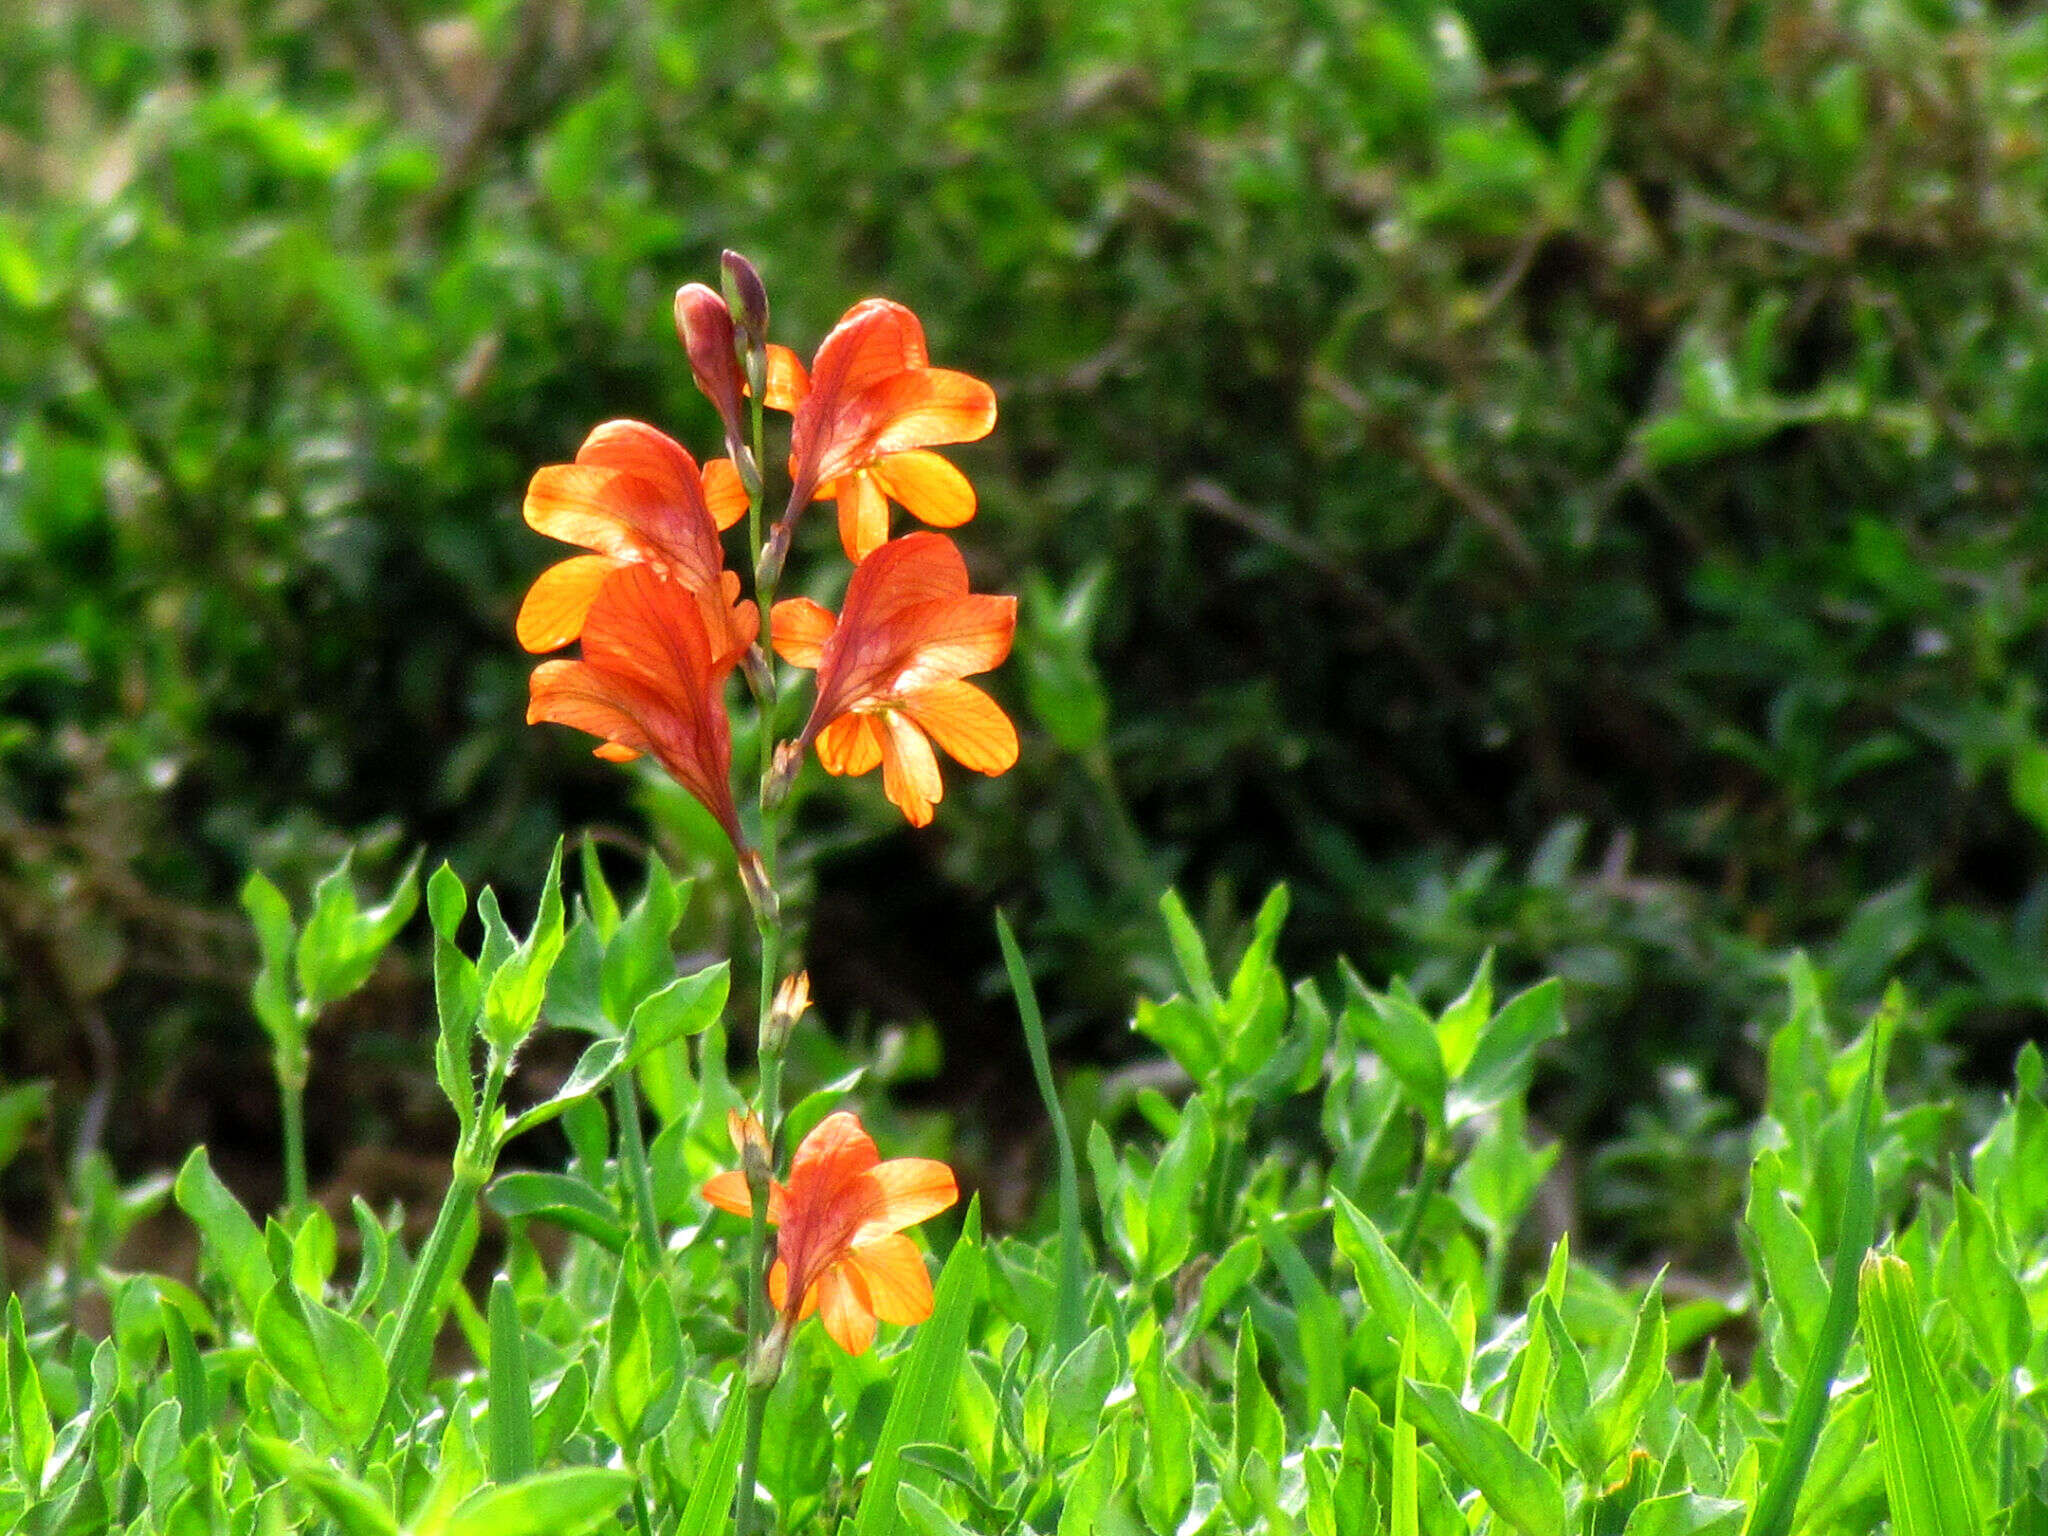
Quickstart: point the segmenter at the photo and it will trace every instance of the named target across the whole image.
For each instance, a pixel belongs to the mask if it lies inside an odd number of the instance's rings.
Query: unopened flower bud
[[[749,902],[759,921],[771,924],[779,920],[779,900],[757,851],[746,848],[739,853],[738,866],[743,886]]]
[[[759,351],[765,348],[769,316],[769,306],[764,284],[756,268],[747,258],[732,250],[722,252],[721,263],[724,295],[736,323],[744,333],[750,350]]]
[[[791,740],[779,743],[776,747],[770,772],[763,783],[761,799],[764,810],[772,811],[778,808],[787,797],[801,768],[804,752],[802,743]]]
[[[782,979],[761,1032],[760,1049],[763,1054],[781,1054],[794,1028],[810,1006],[810,986],[807,970],[800,970]]]
[[[766,652],[756,643],[747,647],[742,657],[741,666],[749,688],[757,699],[766,700],[771,697],[773,686],[772,673]]]
[[[675,320],[698,387],[716,407],[724,425],[729,455],[738,463],[744,454],[746,437],[741,417],[741,377],[732,315],[724,299],[704,284],[692,283],[678,289],[674,302]]]
[[[744,1166],[750,1154],[757,1150],[765,1168],[767,1164],[768,1146],[765,1130],[760,1119],[747,1107],[728,1109],[727,1120],[728,1132],[736,1153],[741,1157]]]
[[[779,1378],[785,1363],[790,1337],[790,1326],[787,1318],[779,1316],[770,1332],[761,1342],[748,1367],[748,1383],[755,1388],[764,1388],[773,1385]]]
[[[786,558],[792,531],[791,522],[787,519],[777,524],[763,547],[756,569],[756,593],[773,593],[778,583]]]

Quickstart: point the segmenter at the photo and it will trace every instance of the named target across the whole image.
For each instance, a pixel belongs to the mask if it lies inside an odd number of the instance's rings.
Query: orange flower
[[[647,563],[618,564],[604,578],[581,621],[582,659],[543,662],[531,675],[528,723],[547,721],[568,725],[604,739],[594,752],[606,760],[627,761],[647,753],[712,813],[738,848],[743,840],[731,787],[731,737],[723,695],[724,683],[758,629],[758,616],[751,601],[720,611],[730,630],[715,644],[707,628],[702,604]]]
[[[971,519],[976,509],[975,491],[964,475],[947,460],[926,450],[931,446],[976,441],[993,430],[996,401],[989,385],[967,374],[930,367],[922,325],[908,308],[884,299],[868,299],[851,308],[817,350],[810,374],[786,348],[771,345],[764,404],[794,412],[791,453],[792,494],[785,524],[811,499],[837,498],[842,543],[850,559],[861,561],[888,538],[888,501],[894,499],[928,524],[950,528]]]
[[[725,571],[718,534],[744,514],[748,502],[730,465],[715,487],[707,485],[691,455],[671,438],[643,422],[619,419],[592,430],[572,464],[543,467],[533,476],[524,503],[524,518],[536,531],[595,552],[568,559],[543,572],[528,592],[517,619],[518,640],[528,651],[543,652],[571,643],[583,629],[587,613],[607,577],[625,564],[648,564],[698,597],[706,626],[722,650],[735,632],[732,605],[739,591],[737,577]]]
[[[943,792],[933,741],[964,766],[993,776],[1015,765],[1019,742],[1012,722],[986,693],[961,679],[999,666],[1010,650],[1016,621],[1015,597],[970,594],[966,567],[954,543],[941,534],[918,532],[884,544],[855,568],[839,618],[804,597],[777,603],[771,621],[776,652],[793,665],[818,669],[817,698],[796,750],[815,741],[820,763],[832,774],[862,774],[882,764],[885,793],[914,826],[927,825]]]
[[[851,1354],[862,1354],[873,1341],[876,1320],[912,1325],[931,1316],[933,1288],[920,1251],[902,1230],[953,1205],[959,1196],[954,1176],[946,1164],[920,1157],[879,1161],[876,1146],[853,1114],[841,1111],[828,1116],[805,1137],[794,1155],[788,1184],[771,1180],[767,1218],[780,1229],[778,1257],[768,1278],[770,1297],[788,1329],[818,1311],[829,1336]],[[715,1174],[703,1187],[704,1197],[718,1209],[750,1217],[753,1203],[742,1171]]]

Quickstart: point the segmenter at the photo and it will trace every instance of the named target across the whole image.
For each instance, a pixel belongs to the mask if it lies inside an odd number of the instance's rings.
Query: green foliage
[[[1828,980],[1859,1001],[1895,970],[2009,1032],[2039,1020],[2044,938],[2039,449],[2048,366],[2048,225],[2034,92],[2048,49],[2028,12],[1878,3],[1758,25],[1675,3],[1621,25],[1616,6],[1105,3],[733,11],[588,0],[556,10],[448,3],[339,24],[287,6],[41,7],[14,29],[0,90],[0,376],[9,387],[0,470],[0,788],[10,1016],[54,1058],[97,1008],[148,1022],[154,1052],[244,1028],[223,999],[159,1008],[178,980],[284,971],[217,920],[252,865],[297,900],[339,851],[336,829],[436,847],[524,902],[566,818],[632,819],[618,777],[554,734],[529,730],[508,616],[543,553],[516,515],[525,479],[609,416],[646,416],[701,449],[715,434],[668,327],[666,295],[733,244],[763,265],[784,338],[817,334],[860,293],[913,301],[940,357],[997,381],[1005,429],[960,457],[980,486],[989,560],[1025,596],[1017,675],[996,683],[1032,727],[1018,772],[961,789],[978,811],[943,833],[938,872],[967,898],[1024,891],[1054,1037],[1118,1018],[1129,976],[1166,962],[1148,906],[1168,875],[1212,918],[1289,866],[1298,958],[1367,957],[1434,1004],[1493,948],[1502,978],[1558,974],[1579,1020],[1571,1119],[1603,1114],[1674,1047],[1710,1060],[1766,995],[1770,946],[1852,927]],[[858,830],[800,836],[790,864],[835,888],[902,833],[871,793],[822,785]],[[701,823],[657,786],[641,806],[677,866],[706,863]]]

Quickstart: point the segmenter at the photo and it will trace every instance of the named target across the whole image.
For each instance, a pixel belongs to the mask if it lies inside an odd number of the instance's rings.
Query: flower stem
[[[766,1294],[769,1182],[765,1176],[749,1179],[752,1207],[746,1268],[748,1357],[745,1435],[735,1497],[736,1536],[754,1536],[756,1485],[766,1405],[775,1377],[753,1381],[754,1369],[765,1347],[771,1322]],[[763,799],[757,852],[770,889],[779,898],[755,909],[759,954],[756,1113],[773,1159],[780,1118],[779,1094],[784,1042],[772,1036],[769,1027],[784,943],[782,905],[776,888],[782,803],[770,807]],[[751,397],[752,450],[761,470],[760,485],[750,500],[749,526],[757,583],[755,595],[764,636],[771,635],[776,573],[761,581],[760,513],[765,499],[766,456],[764,450],[763,392],[756,388]],[[774,766],[777,690],[771,638],[758,705],[760,783],[765,787]]]
[[[287,1213],[301,1211],[308,1201],[303,1110],[306,1078],[302,1075],[280,1070],[278,1077],[280,1097],[284,1162],[284,1202]]]
[[[488,1165],[475,1162],[467,1146],[458,1148],[451,1180],[434,1225],[412,1273],[386,1359],[388,1385],[376,1425],[366,1443],[372,1442],[390,1419],[408,1382],[418,1369],[431,1346],[438,1315],[434,1309],[453,1262],[460,1234],[491,1171]]]

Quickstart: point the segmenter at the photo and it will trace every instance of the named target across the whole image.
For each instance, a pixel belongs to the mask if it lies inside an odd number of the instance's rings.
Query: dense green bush
[[[1294,959],[1411,972],[1437,997],[1491,945],[1507,974],[1562,973],[1586,1024],[1559,1120],[1607,1107],[1672,1049],[1723,1060],[1782,944],[1809,939],[1846,997],[1903,967],[1994,1070],[2048,984],[2041,465],[2048,393],[2048,162],[2041,129],[2048,28],[2037,15],[1895,0],[1632,15],[1609,8],[1332,3],[630,4],[92,5],[56,0],[9,21],[0,85],[0,957],[14,1073],[159,1072],[254,1049],[238,1003],[253,957],[230,902],[252,863],[302,892],[345,834],[447,851],[468,874],[520,886],[560,827],[596,822],[688,852],[672,801],[650,788],[637,807],[571,744],[526,730],[509,614],[542,554],[516,517],[525,478],[615,414],[710,435],[668,324],[667,294],[733,244],[767,271],[783,335],[813,335],[865,291],[914,301],[940,357],[996,381],[1003,429],[961,456],[981,485],[992,581],[1027,593],[1028,666],[1002,686],[1036,718],[1021,772],[973,790],[976,814],[920,837],[852,800],[813,817],[821,994],[839,1019],[939,1011],[972,1041],[994,957],[978,921],[960,928],[966,973],[874,984],[861,957],[899,931],[953,932],[935,875],[970,904],[1011,898],[1047,974],[1054,1028],[1106,1051],[1131,977],[1163,974],[1149,903],[1173,877],[1219,933],[1277,870],[1295,876]],[[357,1038],[404,1032],[404,1008],[369,1002]]]

